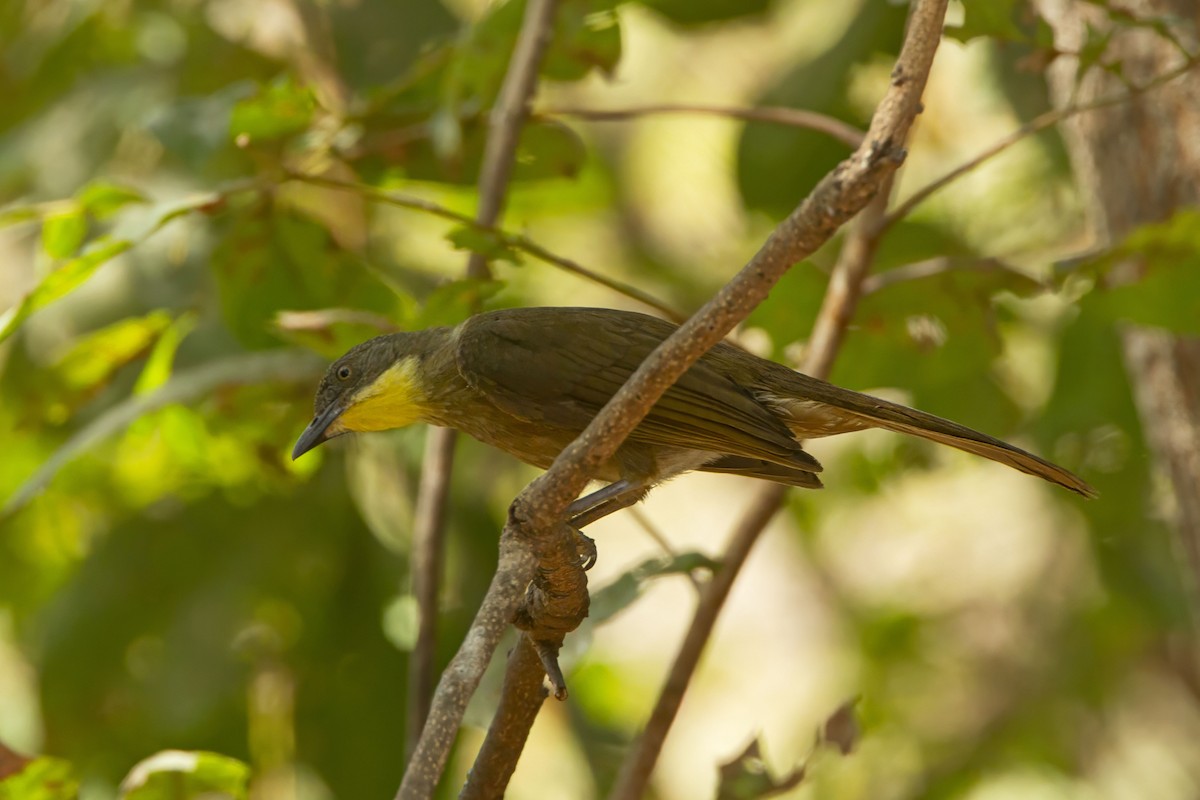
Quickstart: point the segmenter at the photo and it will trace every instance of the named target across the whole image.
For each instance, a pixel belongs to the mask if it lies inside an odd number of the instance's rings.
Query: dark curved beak
[[[331,437],[326,432],[331,423],[341,414],[343,410],[339,404],[333,403],[317,415],[301,434],[295,444],[292,454],[293,460],[316,447]]]

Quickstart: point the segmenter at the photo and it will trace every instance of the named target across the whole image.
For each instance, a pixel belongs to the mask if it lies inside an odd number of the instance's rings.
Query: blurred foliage
[[[420,457],[419,437],[396,433],[289,461],[290,442],[306,423],[322,362],[378,332],[456,323],[475,305],[628,303],[516,254],[498,238],[385,203],[354,185],[403,192],[469,215],[488,123],[525,4],[368,0],[346,3],[16,0],[0,7],[0,337],[0,610],[12,623],[7,635],[32,674],[37,721],[17,723],[0,697],[0,736],[45,754],[0,781],[0,799],[115,795],[123,777],[128,798],[178,797],[209,790],[242,797],[247,774],[264,798],[292,783],[304,797],[387,797],[401,774],[408,611],[406,531]],[[833,378],[850,387],[901,387],[915,405],[1002,436],[1027,434],[1043,452],[1095,482],[1103,499],[1086,505],[1054,494],[1051,514],[1086,526],[1088,552],[1004,607],[1025,639],[1004,656],[966,646],[977,607],[927,609],[902,596],[881,604],[826,585],[826,599],[844,636],[864,728],[860,765],[918,762],[900,779],[824,757],[804,763],[819,796],[962,797],[986,774],[1014,766],[1075,776],[1089,731],[1190,618],[1115,331],[1129,321],[1200,333],[1200,219],[1193,210],[1137,232],[1110,252],[1054,267],[1076,231],[1064,221],[1053,249],[1032,252],[1017,268],[982,268],[993,243],[966,236],[958,208],[899,221],[880,243],[881,286],[863,299]],[[513,181],[514,227],[594,269],[687,305],[725,279],[737,265],[635,251],[648,223],[634,209],[629,138],[540,116],[523,129]],[[557,98],[587,97],[625,82],[630,19],[657,36],[718,48],[723,34],[768,31],[794,7],[813,14],[817,1],[563,0],[541,78]],[[865,0],[802,58],[776,58],[753,101],[804,108],[866,126],[862,85],[897,53],[907,7]],[[486,587],[508,498],[519,485],[507,459],[466,442],[452,491],[450,548],[439,664],[449,659]],[[737,209],[780,218],[846,153],[844,146],[808,130],[747,124],[735,141]],[[641,666],[583,660],[572,679],[571,729],[598,792],[611,785],[621,750],[639,730],[655,680]],[[1046,104],[1039,74],[1027,66],[1054,58],[1047,27],[1020,1],[965,3],[954,36],[986,51],[1000,101],[1025,118]],[[827,492],[792,496],[798,546],[819,566],[815,529],[940,462],[924,443],[893,441],[838,453]],[[818,309],[838,242],[791,272],[750,319],[777,360],[793,359]],[[639,563],[594,593],[593,622],[624,615],[661,584],[720,568],[709,556],[690,551]],[[751,749],[727,762],[720,796],[759,797],[785,790],[792,772],[766,768],[753,730]],[[1057,137],[1038,138],[1050,161],[1024,176],[1026,192],[1061,190],[1069,180]],[[985,711],[956,728],[940,690],[950,685]],[[495,280],[461,280],[462,250],[491,258]],[[935,257],[961,267],[888,281],[887,274]],[[1112,70],[1099,34],[1088,44],[1085,66]],[[749,253],[761,230],[745,225],[726,250]],[[1170,21],[1127,19],[1110,9],[1118,23],[1162,34]],[[348,189],[300,181],[302,174],[342,181]]]

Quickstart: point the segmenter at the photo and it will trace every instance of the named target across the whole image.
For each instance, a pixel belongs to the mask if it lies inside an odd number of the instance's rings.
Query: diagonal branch
[[[408,748],[414,748],[429,712],[432,697],[439,587],[445,546],[445,521],[456,434],[451,428],[431,429],[426,440],[415,519],[411,576],[419,611],[418,635],[410,662],[407,737]],[[520,136],[537,83],[537,73],[550,38],[557,0],[536,0],[528,6],[505,78],[490,118],[490,127],[479,178],[479,203],[474,221],[481,226],[493,227],[502,215]],[[490,279],[491,269],[482,253],[472,252],[467,259],[466,274],[469,279]]]
[[[807,110],[782,107],[747,107],[667,103],[619,109],[551,108],[538,111],[538,116],[561,116],[599,122],[612,121],[623,121],[643,116],[663,114],[700,114],[726,117],[746,121],[768,123],[807,129],[824,134],[852,148],[859,147],[865,132],[834,117]]]
[[[555,551],[555,542],[570,534],[561,523],[565,507],[578,495],[598,466],[610,457],[668,387],[703,354],[749,314],[792,265],[810,255],[871,200],[904,160],[903,142],[920,107],[920,99],[941,34],[947,0],[918,0],[889,88],[879,104],[864,143],[820,183],[792,214],[785,219],[749,263],[707,304],[652,353],[583,432],[556,460],[547,473],[535,480],[514,501],[500,542],[500,564],[464,643],[439,681],[430,716],[399,794],[401,798],[425,798],[433,792],[466,707],[503,632],[521,604],[522,592],[534,576],[539,552]]]
[[[484,225],[473,218],[426,199],[380,189],[366,184],[332,178],[326,176],[292,171],[286,174],[287,179],[325,186],[350,190],[376,202],[419,211],[467,226],[474,231],[490,236],[505,246],[525,253],[551,265],[607,288],[656,310],[669,320],[680,322],[686,317],[664,302],[638,288],[589,269],[571,259],[555,254],[526,236],[505,231],[491,225]]]
[[[655,764],[731,588],[759,537],[786,499],[789,487],[773,483],[760,491],[732,535],[720,562],[721,566],[703,589],[692,620],[643,731],[625,759],[608,800],[636,800],[644,795]],[[846,239],[834,269],[810,338],[803,371],[816,377],[827,378],[842,343],[845,331],[853,315],[881,236],[879,224],[885,213],[892,182],[888,175],[879,192],[861,213]]]

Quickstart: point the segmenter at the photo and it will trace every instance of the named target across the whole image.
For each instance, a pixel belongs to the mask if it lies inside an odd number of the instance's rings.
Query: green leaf
[[[626,608],[639,598],[651,580],[668,575],[687,574],[701,569],[713,572],[719,567],[719,563],[700,553],[687,551],[670,558],[651,559],[623,574],[615,581],[592,594],[589,616],[593,623],[598,624],[610,618]]]
[[[311,124],[316,106],[312,93],[307,87],[299,86],[286,78],[264,87],[253,97],[238,102],[233,109],[230,122],[230,135],[240,143],[264,141],[282,138],[304,130]]]
[[[1016,24],[1017,0],[964,0],[964,20],[961,26],[946,29],[946,35],[965,43],[977,37],[987,37],[1004,41],[1019,42],[1027,42],[1029,38]]]
[[[517,251],[510,247],[493,231],[482,230],[466,226],[461,226],[450,231],[446,237],[456,249],[473,252],[482,255],[491,261],[504,261],[517,265],[522,264],[521,256]]]
[[[756,101],[756,105],[776,105],[805,109],[829,115],[849,123],[864,126],[868,119],[864,110],[851,102],[853,81],[861,65],[876,63],[886,59],[889,64],[898,51],[907,16],[907,7],[876,0],[863,3],[841,38],[820,54],[799,63]],[[848,155],[848,146],[821,133],[787,126],[752,124],[746,126],[738,145],[738,185],[747,207],[780,217],[786,216],[820,179]]]
[[[124,800],[180,800],[230,798],[237,800],[245,799],[250,770],[246,764],[236,759],[213,752],[166,750],[137,763],[122,783],[120,797]]]
[[[716,795],[717,800],[757,800],[761,798],[774,797],[803,783],[807,773],[806,764],[801,764],[784,776],[776,777],[772,776],[762,755],[760,741],[756,738],[750,742],[743,752],[731,761],[721,765],[719,772],[719,783]]]
[[[143,416],[173,404],[190,402],[223,386],[252,384],[280,380],[314,379],[320,376],[326,366],[323,360],[303,351],[277,349],[260,353],[243,354],[205,363],[175,375],[163,386],[150,394],[131,397],[107,410],[76,432],[43,463],[6,501],[0,512],[0,522],[15,514],[48,485],[63,467],[81,454],[125,429]]]
[[[22,206],[18,205],[6,208],[0,212],[0,227],[39,220],[41,216],[41,212],[37,206]]]
[[[43,218],[42,243],[44,251],[51,257],[57,259],[69,258],[75,254],[82,243],[87,232],[87,220],[83,208],[73,204],[69,208],[49,214]]]
[[[222,310],[228,327],[246,347],[261,348],[279,345],[280,337],[275,322],[278,312],[330,308],[356,308],[371,311],[390,319],[395,317],[399,303],[398,294],[376,276],[360,258],[340,249],[324,227],[303,216],[275,207],[264,207],[231,221],[211,261],[216,275]]]
[[[477,182],[487,137],[486,125],[479,119],[461,120],[455,117],[437,117],[445,122],[446,133],[431,138],[414,141],[405,151],[405,170],[409,179],[453,183],[459,185],[473,185]],[[567,126],[553,120],[535,120],[525,125],[521,131],[512,178],[515,182],[574,177],[580,172],[587,157],[587,149],[577,133]],[[437,140],[448,136],[455,148],[452,153],[438,150]]]
[[[132,245],[130,241],[101,238],[92,243],[85,254],[66,263],[49,274],[16,305],[0,314],[0,343],[8,338],[30,314],[69,293],[88,279],[101,265],[129,249]]]
[[[1186,209],[1178,212],[1168,221],[1141,226],[1111,252],[1084,268],[1095,273],[1097,280],[1097,288],[1083,299],[1084,303],[1113,321],[1126,321],[1161,327],[1183,334],[1200,334],[1200,211]]]
[[[133,390],[134,395],[144,395],[156,390],[166,383],[172,373],[175,355],[179,345],[196,324],[197,318],[194,313],[187,313],[182,315],[166,328],[153,347]]]
[[[65,760],[47,757],[39,757],[26,764],[22,770],[0,781],[0,800],[74,800],[78,795],[78,780],[71,765]]]
[[[454,325],[465,319],[479,306],[499,292],[504,285],[502,281],[492,280],[462,279],[441,284],[426,298],[415,315],[406,320],[406,327],[414,330],[443,325]]]
[[[513,174],[513,180],[536,180],[554,178],[573,178],[580,172],[587,157],[587,149],[579,135],[571,128],[556,121],[540,121],[525,126],[520,135]]]
[[[639,0],[640,4],[656,11],[674,22],[684,25],[698,25],[744,17],[762,15],[770,6],[769,0]]]
[[[1114,33],[1114,29],[1099,30],[1089,23],[1086,27],[1086,35],[1085,40],[1079,51],[1079,61],[1075,79],[1077,84],[1083,79],[1091,68],[1101,63]]]
[[[609,2],[591,0],[587,2],[574,2],[561,4],[555,18],[554,34],[541,66],[541,73],[548,78],[560,81],[574,81],[584,79],[594,68],[609,77],[613,74],[622,54],[622,41],[618,15]]]
[[[131,204],[143,204],[149,202],[147,197],[137,190],[121,185],[99,181],[88,184],[76,194],[76,199],[84,210],[96,219],[106,219],[124,207]]]
[[[146,316],[128,318],[91,333],[76,344],[57,362],[56,370],[68,386],[74,389],[86,389],[104,382],[119,368],[144,354],[171,324],[171,317],[166,311],[156,311]]]

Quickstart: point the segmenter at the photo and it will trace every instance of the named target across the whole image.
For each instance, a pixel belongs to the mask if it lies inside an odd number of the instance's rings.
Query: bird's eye
[[[348,380],[351,376],[351,367],[344,365],[339,367],[336,373],[338,378],[343,381]]]

